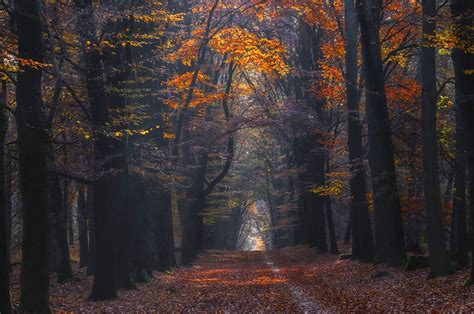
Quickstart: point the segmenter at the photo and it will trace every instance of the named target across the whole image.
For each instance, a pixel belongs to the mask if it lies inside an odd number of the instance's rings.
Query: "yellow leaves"
[[[405,54],[403,53],[396,53],[398,54],[391,55],[388,59],[388,61],[395,63],[396,63],[401,67],[406,67],[407,65],[407,58]]]
[[[166,133],[168,132],[164,133],[163,137],[165,138],[163,139],[175,139],[176,135],[175,137],[175,134],[171,133]]]
[[[184,17],[184,13],[172,13],[166,10],[159,8],[164,5],[161,3],[155,3],[156,9],[152,10],[147,14],[138,14],[134,15],[135,20],[138,21],[149,24],[154,23],[164,24],[165,23],[176,23],[182,21]]]
[[[474,54],[474,47],[469,40],[463,39],[463,37],[468,38],[468,35],[465,34],[469,32],[469,29],[463,28],[455,25],[451,25],[448,27],[446,27],[441,30],[436,32],[435,36],[429,37],[428,39],[431,45],[437,48],[441,55],[449,55],[452,49],[456,48],[462,50],[467,53],[471,53]]]
[[[140,129],[139,134],[145,136],[143,135],[147,135],[151,132],[148,130],[141,130]]]
[[[327,196],[325,197],[331,196],[335,197],[342,196],[343,192],[344,184],[344,182],[339,180],[333,180],[326,185],[321,186],[313,188],[309,191],[315,194],[317,194],[321,196]]]
[[[449,96],[441,95],[438,100],[437,106],[439,111],[440,110],[453,109],[454,107],[454,103]]]
[[[210,41],[209,46],[215,51],[222,55],[229,55],[228,62],[233,61],[242,68],[264,73],[271,75],[275,73],[282,76],[287,75],[290,71],[290,67],[286,64],[285,59],[287,52],[283,44],[278,40],[263,38],[240,27],[234,27],[225,29],[220,32]]]
[[[119,131],[116,131],[111,134],[111,136],[118,138],[120,138],[126,136],[135,136],[139,135],[142,136],[146,136],[156,129],[158,129],[161,127],[158,125],[156,126],[151,128],[143,129],[134,129],[136,130],[127,129]]]
[[[0,65],[0,70],[7,72],[17,72],[28,68],[32,69],[39,70],[52,67],[52,64],[43,63],[30,59],[26,59],[13,56],[8,54],[4,57],[2,61],[4,61]]]
[[[230,198],[228,201],[227,207],[231,209],[234,208],[236,208],[241,205],[240,199],[234,198]]]

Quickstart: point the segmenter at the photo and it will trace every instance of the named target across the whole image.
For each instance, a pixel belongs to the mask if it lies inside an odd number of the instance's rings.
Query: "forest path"
[[[425,312],[430,310],[464,312],[474,311],[474,288],[464,287],[464,282],[468,276],[468,272],[458,272],[451,276],[426,280],[427,270],[406,272],[399,268],[390,268],[383,265],[362,264],[348,260],[339,260],[339,256],[327,254],[318,254],[312,249],[305,247],[293,247],[274,251],[257,251],[237,252],[207,251],[202,253],[193,267],[176,269],[166,274],[156,273],[154,279],[149,283],[137,284],[137,290],[119,291],[119,299],[105,302],[89,302],[87,298],[91,290],[93,278],[85,275],[85,269],[73,268],[80,281],[60,284],[51,279],[50,296],[51,309],[56,312],[106,312],[111,313],[148,312],[208,312],[241,313],[254,312],[265,313],[282,312],[303,313],[326,312],[374,312],[396,311],[409,312],[420,311]],[[19,267],[15,267],[12,278],[15,283],[12,287],[14,305],[18,305],[19,286],[18,281]]]

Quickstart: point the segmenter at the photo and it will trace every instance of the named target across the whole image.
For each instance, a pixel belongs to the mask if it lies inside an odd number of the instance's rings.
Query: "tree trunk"
[[[88,266],[89,252],[88,229],[88,225],[86,199],[85,187],[80,186],[78,189],[77,210],[78,214],[78,219],[79,255],[80,257],[79,266],[81,268]]]
[[[367,262],[372,261],[374,257],[374,248],[371,224],[368,209],[367,197],[366,174],[363,161],[362,129],[359,116],[359,106],[360,96],[357,82],[358,70],[358,29],[359,23],[355,4],[353,0],[345,0],[346,29],[346,85],[348,116],[348,144],[351,176],[350,183],[351,199],[352,239],[352,258]]]
[[[467,232],[467,216],[466,209],[467,205],[466,188],[466,174],[467,162],[465,137],[466,127],[464,124],[463,110],[464,108],[463,104],[468,96],[470,88],[466,86],[464,67],[469,66],[465,63],[468,57],[462,49],[458,48],[453,48],[452,55],[456,79],[455,89],[456,115],[456,143],[454,196],[453,197],[453,217],[451,235],[451,255],[457,268],[469,267],[469,258],[468,254],[469,250]],[[461,41],[464,36],[464,29],[469,23],[470,18],[467,14],[467,5],[466,1],[453,1],[452,12],[454,21],[461,31],[458,35]]]
[[[334,223],[332,216],[332,212],[331,199],[327,196],[325,203],[327,222],[330,240],[330,252],[333,254],[339,254],[339,252],[337,244],[337,240]]]
[[[63,197],[59,180],[57,174],[50,172],[48,176],[48,184],[49,202],[51,217],[50,221],[52,222],[51,234],[51,238],[54,238],[54,245],[49,247],[55,250],[53,256],[57,257],[52,259],[57,263],[54,268],[58,275],[58,282],[64,282],[73,279],[73,274],[71,265],[67,234],[67,213],[64,207]],[[48,143],[49,160],[53,161],[53,153],[52,142]]]
[[[96,26],[93,12],[94,8],[92,0],[75,0],[76,7],[80,10],[80,23],[82,27],[80,31],[83,49],[86,72],[86,86],[91,109],[93,126],[96,131],[94,135],[94,164],[100,176],[93,185],[94,195],[93,199],[94,215],[95,241],[96,248],[95,253],[95,270],[94,283],[90,297],[91,300],[104,300],[117,298],[115,263],[115,238],[114,233],[115,227],[114,210],[110,201],[115,197],[113,188],[114,184],[111,172],[114,158],[110,158],[116,153],[113,139],[106,134],[104,129],[109,121],[109,116],[105,90],[104,73],[102,65],[102,57],[99,50],[94,44],[96,40],[95,36]]]
[[[474,76],[467,71],[474,69],[474,55],[465,50],[467,46],[454,48],[452,54],[454,65],[456,81],[456,101],[460,116],[462,120],[459,131],[461,132],[464,126],[465,141],[465,145],[467,152],[467,162],[469,173],[469,183],[468,185],[470,198],[469,211],[469,249],[471,252],[471,258],[474,257],[474,243],[473,239],[474,231],[474,137],[474,107],[474,93],[472,89],[474,85]],[[474,29],[473,25],[474,19],[474,2],[467,0],[454,0],[450,3],[454,22],[456,26],[456,32],[457,42],[461,43],[464,42],[469,47],[474,45]],[[471,275],[468,284],[474,284],[474,262],[471,262]],[[462,133],[458,135],[460,139]],[[460,180],[463,174],[460,174]]]
[[[9,252],[7,225],[8,225],[7,208],[7,203],[5,197],[5,190],[6,178],[5,171],[6,167],[5,158],[5,139],[8,128],[8,118],[5,111],[0,107],[0,264],[3,265],[0,269],[0,313],[11,313],[10,303],[9,278],[10,265]],[[6,82],[2,82],[2,88],[0,92],[0,106],[7,106],[7,99]]]
[[[352,214],[353,216],[352,210],[349,214],[349,215],[345,231],[344,242],[344,244],[349,244],[351,243],[352,227]]]
[[[18,145],[22,203],[23,209],[22,268],[20,282],[20,306],[22,311],[43,313],[50,312],[49,305],[49,276],[48,253],[48,199],[47,184],[48,180],[47,167],[46,131],[42,115],[42,107],[41,84],[42,70],[25,66],[18,74],[16,88],[16,116],[18,135]],[[43,46],[41,28],[41,20],[38,8],[38,3],[34,0],[15,0],[14,5],[19,57],[28,60],[43,62]]]
[[[435,49],[432,45],[430,38],[435,36],[436,25],[435,21],[436,13],[436,0],[423,0],[423,28],[424,44],[422,48],[422,114],[421,119],[423,146],[424,194],[427,238],[431,269],[430,276],[441,276],[450,273],[450,263],[443,229],[441,203],[438,158],[437,123],[436,119],[437,103],[436,72],[436,62]]]
[[[325,185],[325,157],[324,146],[320,143],[321,139],[314,125],[304,125],[303,129],[298,130],[299,134],[295,140],[294,151],[296,164],[300,168],[307,167],[299,175],[300,197],[298,207],[300,228],[298,237],[300,244],[308,244],[315,247],[321,252],[327,252],[324,205],[324,196],[311,192],[312,188],[317,188]],[[313,115],[322,122],[322,111],[323,103],[320,99],[316,99],[311,91],[313,86],[318,80],[318,63],[321,58],[320,44],[321,30],[317,29],[305,22],[301,22],[298,36],[300,41],[298,49],[301,74],[301,78],[295,89],[296,98],[304,103],[305,108],[309,114]]]
[[[66,215],[67,230],[68,244],[70,245],[74,245],[75,236],[74,231],[74,224],[73,209],[70,203],[70,194],[71,192],[70,183],[68,179],[64,179],[63,182],[63,195],[62,199],[63,201],[63,205]],[[67,158],[65,153],[65,160]]]
[[[368,127],[369,158],[374,196],[375,218],[375,257],[377,262],[383,262],[393,265],[401,265],[406,257],[401,209],[396,177],[393,148],[391,136],[391,124],[389,116],[385,91],[385,83],[379,34],[382,0],[357,0],[361,34],[362,54],[364,73],[366,85],[366,107]]]
[[[152,240],[155,222],[154,223],[152,214],[155,209],[152,209],[154,192],[153,189],[148,187],[149,183],[144,180],[146,179],[138,174],[133,174],[131,177],[131,186],[133,187],[130,194],[130,201],[134,206],[133,222],[131,225],[134,244],[132,258],[132,265],[135,282],[149,282],[153,276],[152,270],[153,268],[153,263],[151,255],[154,246]]]
[[[172,226],[171,197],[170,192],[163,187],[160,187],[160,193],[156,193],[155,197],[156,199],[153,203],[153,208],[157,211],[156,234],[157,257],[156,266],[156,270],[163,272],[170,271],[172,267],[173,259],[172,260],[173,252],[173,248],[174,244],[172,238],[172,232],[173,234]]]
[[[467,233],[466,194],[466,165],[465,134],[465,129],[461,115],[461,100],[459,97],[462,92],[458,83],[456,86],[456,109],[455,162],[455,167],[454,171],[455,175],[453,199],[453,206],[451,234],[451,257],[456,267],[461,269],[469,266]]]
[[[89,248],[87,266],[87,275],[94,275],[96,268],[96,252],[95,235],[94,212],[94,206],[93,201],[94,197],[93,192],[93,188],[90,184],[88,187],[87,185],[86,201],[88,224]]]
[[[6,227],[7,237],[7,252],[9,260],[10,260],[12,236],[12,198],[13,192],[12,188],[13,172],[13,164],[14,160],[8,155],[12,151],[8,149],[4,149],[5,165],[4,171],[5,175],[5,179],[4,194],[6,205],[5,204],[6,216],[6,223],[7,223]],[[11,267],[8,268],[11,270]]]

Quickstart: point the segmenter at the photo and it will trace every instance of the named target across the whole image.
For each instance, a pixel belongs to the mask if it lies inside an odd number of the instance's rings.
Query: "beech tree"
[[[89,299],[97,302],[119,298],[120,290],[139,290],[159,272],[167,274],[166,283],[173,281],[175,267],[190,266],[211,250],[283,249],[294,245],[318,257],[340,254],[360,262],[430,269],[430,276],[448,276],[453,269],[471,268],[473,211],[474,133],[472,128],[473,8],[470,0],[450,1],[317,0],[93,1],[0,0],[0,261],[9,267],[0,267],[0,311],[49,312],[58,308],[49,309],[49,291],[65,291],[64,284],[74,287],[88,276],[94,276]],[[272,254],[263,253],[258,258],[272,258]],[[17,264],[21,263],[21,275],[17,278]]]

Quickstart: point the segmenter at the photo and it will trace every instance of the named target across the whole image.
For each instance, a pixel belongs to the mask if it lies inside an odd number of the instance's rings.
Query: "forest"
[[[474,312],[474,192],[474,0],[0,0],[0,313],[139,312],[313,313],[318,312]]]

